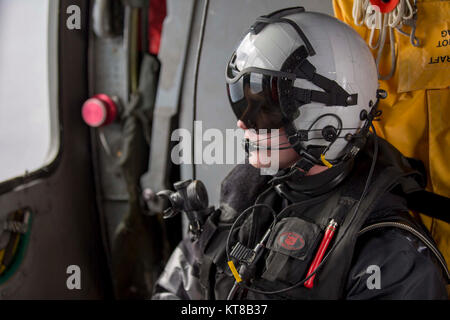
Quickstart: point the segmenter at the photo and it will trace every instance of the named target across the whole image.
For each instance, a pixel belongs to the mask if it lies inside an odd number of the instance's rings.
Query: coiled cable
[[[400,0],[396,6],[392,11],[384,13],[380,12],[379,8],[374,7],[369,0],[354,0],[353,4],[352,13],[353,21],[356,26],[362,26],[364,23],[370,30],[368,45],[373,50],[377,49],[376,64],[377,66],[379,79],[384,80],[390,79],[394,74],[396,67],[396,53],[394,33],[394,29],[401,34],[409,37],[412,45],[416,47],[420,46],[420,42],[415,35],[416,25],[416,15],[417,11],[416,6],[416,0]],[[390,69],[389,73],[385,75],[381,75],[380,70],[380,64],[385,42],[386,42],[387,33],[389,33],[390,43]],[[402,30],[403,25],[411,26],[411,32],[409,33]],[[375,31],[380,29],[377,41],[374,44]]]

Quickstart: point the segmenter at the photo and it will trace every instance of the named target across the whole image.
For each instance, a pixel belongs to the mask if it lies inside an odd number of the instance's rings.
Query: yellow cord
[[[320,157],[320,158],[323,164],[329,168],[333,167],[333,165],[325,159],[324,155],[322,153]]]
[[[228,263],[229,267],[233,274],[235,278],[238,283],[242,281],[242,279],[241,279],[239,274],[236,269],[234,264],[232,260],[228,261]]]

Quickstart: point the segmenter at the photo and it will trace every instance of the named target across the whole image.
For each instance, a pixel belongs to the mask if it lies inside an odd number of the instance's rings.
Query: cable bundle
[[[378,49],[377,54],[376,63],[378,70],[379,78],[383,80],[389,80],[395,72],[396,64],[395,41],[393,31],[394,29],[401,34],[409,37],[412,45],[416,47],[420,45],[419,41],[415,36],[416,23],[417,17],[416,0],[399,0],[396,6],[389,12],[382,13],[379,7],[373,5],[370,0],[354,0],[352,14],[355,25],[360,26],[364,24],[371,30],[368,44],[371,49]],[[387,32],[389,32],[391,56],[391,69],[388,75],[380,75],[379,66],[386,39]],[[374,45],[374,36],[376,28],[380,30],[378,39]],[[411,34],[402,30],[403,25],[411,26]]]

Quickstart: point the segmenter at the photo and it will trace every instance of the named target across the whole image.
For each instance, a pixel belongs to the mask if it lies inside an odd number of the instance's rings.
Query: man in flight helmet
[[[231,106],[245,135],[250,164],[237,165],[222,183],[220,208],[214,211],[202,226],[199,237],[183,240],[173,253],[155,288],[155,299],[447,299],[446,286],[449,275],[445,261],[426,230],[410,216],[404,196],[423,189],[426,181],[419,162],[405,157],[385,140],[377,137],[372,123],[380,114],[377,110],[378,100],[385,95],[378,87],[376,66],[367,45],[354,30],[332,17],[295,7],[277,11],[257,19],[232,55],[226,69],[226,87]],[[260,175],[262,151],[278,154],[280,170],[272,176]],[[278,129],[275,137],[270,129]]]

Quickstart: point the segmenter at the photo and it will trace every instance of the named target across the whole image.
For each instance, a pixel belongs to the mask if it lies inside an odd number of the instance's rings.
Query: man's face
[[[271,158],[275,156],[275,153],[278,153],[279,164],[279,168],[286,168],[290,166],[300,159],[300,157],[296,151],[292,147],[287,149],[279,150],[254,150],[249,152],[249,163],[256,168],[268,168],[271,164]],[[264,134],[259,134],[254,130],[249,130],[242,120],[237,120],[237,126],[242,129],[243,129],[245,133],[244,137],[250,141],[256,143],[262,147],[268,147],[272,145],[274,149],[283,148],[291,146],[286,135],[284,128],[279,129],[279,134],[275,136],[271,137],[271,131],[269,130]]]

